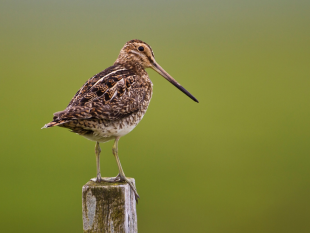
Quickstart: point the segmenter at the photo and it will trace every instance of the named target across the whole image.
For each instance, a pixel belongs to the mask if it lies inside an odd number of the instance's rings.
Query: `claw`
[[[138,199],[140,199],[140,197],[137,192],[135,187],[134,186],[132,182],[130,182],[125,176],[125,180],[130,186],[135,195],[135,199],[138,204]]]
[[[99,176],[98,178],[98,175],[95,182],[98,183],[100,183],[102,180],[103,179]]]

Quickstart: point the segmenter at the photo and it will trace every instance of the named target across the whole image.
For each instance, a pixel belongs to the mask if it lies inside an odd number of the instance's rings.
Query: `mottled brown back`
[[[136,69],[129,69],[134,67],[117,64],[97,74],[88,80],[74,96],[65,110],[54,114],[53,122],[50,122],[47,127],[53,126],[77,119],[88,119],[92,118],[97,119],[114,120],[122,118],[140,110],[143,106],[144,101],[148,101],[151,97],[152,86],[150,81],[147,76],[146,72],[141,68],[138,73]]]

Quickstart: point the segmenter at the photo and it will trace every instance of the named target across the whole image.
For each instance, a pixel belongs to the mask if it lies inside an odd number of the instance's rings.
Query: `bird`
[[[125,43],[118,56],[114,64],[103,71],[90,78],[86,82],[77,92],[71,100],[65,110],[54,113],[53,120],[42,127],[42,129],[56,126],[66,128],[79,135],[96,142],[95,146],[97,177],[91,180],[98,182],[127,182],[130,186],[135,195],[136,202],[140,198],[133,183],[131,183],[125,175],[118,154],[118,145],[120,138],[133,130],[142,119],[146,112],[150,102],[153,92],[153,85],[145,69],[150,68],[154,70],[198,104],[198,100],[184,88],[157,63],[152,49],[148,44],[138,39],[134,39]],[[110,178],[102,178],[100,170],[100,157],[101,149],[99,143],[103,143],[114,139],[112,151],[117,163],[119,173],[116,177]]]

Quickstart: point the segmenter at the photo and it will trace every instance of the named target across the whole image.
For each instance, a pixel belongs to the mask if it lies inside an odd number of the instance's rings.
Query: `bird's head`
[[[155,57],[153,52],[150,46],[146,43],[140,40],[135,39],[135,40],[128,41],[121,50],[119,55],[115,63],[124,64],[126,63],[131,64],[135,64],[141,66],[145,69],[146,68],[151,68],[154,70],[166,79],[189,97],[196,102],[198,102],[199,101],[184,88],[174,79],[155,61]]]
[[[138,64],[144,68],[151,68],[153,63],[156,63],[154,54],[150,46],[146,43],[140,40],[135,39],[135,40],[128,41],[121,50],[119,55],[116,61],[116,63],[131,63]]]

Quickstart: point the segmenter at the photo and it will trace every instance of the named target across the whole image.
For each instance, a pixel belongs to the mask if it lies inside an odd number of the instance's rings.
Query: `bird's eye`
[[[139,52],[140,51],[144,51],[144,47],[143,46],[139,46],[141,47],[138,47]]]

